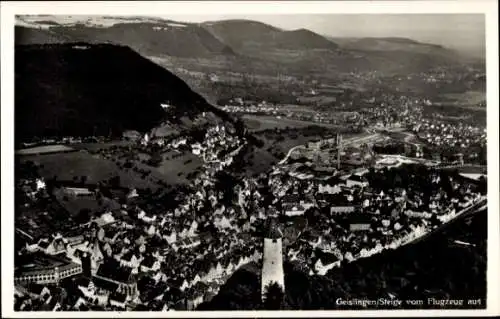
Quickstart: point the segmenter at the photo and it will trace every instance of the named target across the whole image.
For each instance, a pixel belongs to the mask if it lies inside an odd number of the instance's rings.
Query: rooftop
[[[105,278],[119,282],[129,282],[131,279],[131,269],[129,268],[121,267],[117,261],[110,259],[100,265],[96,275],[100,277]]]
[[[37,271],[50,270],[54,269],[56,267],[62,268],[62,267],[73,264],[70,260],[60,256],[50,256],[40,253],[32,254],[21,256],[15,258],[15,273],[21,273]]]
[[[279,227],[279,224],[276,218],[269,218],[265,224],[265,228],[263,234],[264,234],[264,238],[273,239],[282,238],[283,236],[282,232]]]

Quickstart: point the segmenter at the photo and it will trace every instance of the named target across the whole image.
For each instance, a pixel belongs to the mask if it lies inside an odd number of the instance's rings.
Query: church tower
[[[263,259],[261,281],[261,294],[263,299],[265,295],[268,287],[271,283],[276,283],[282,287],[283,293],[285,288],[284,283],[284,270],[283,265],[282,242],[282,233],[279,228],[275,217],[269,217],[267,226],[264,232],[264,242]]]

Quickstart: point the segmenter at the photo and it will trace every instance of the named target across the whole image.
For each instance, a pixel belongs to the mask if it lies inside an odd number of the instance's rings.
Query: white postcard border
[[[430,316],[489,316],[500,313],[500,266],[499,231],[500,227],[499,208],[499,159],[498,111],[499,106],[498,91],[498,4],[496,0],[451,0],[445,1],[286,1],[198,1],[148,2],[133,1],[101,2],[64,1],[58,2],[1,2],[1,9],[1,123],[2,141],[1,145],[2,191],[1,241],[2,259],[2,317],[45,318],[72,317],[76,318],[89,317],[145,317],[297,317],[361,317]],[[487,300],[488,308],[484,310],[424,310],[288,311],[239,311],[167,312],[163,313],[151,312],[14,312],[13,266],[14,246],[14,198],[13,194],[14,176],[13,164],[14,142],[14,69],[14,15],[19,14],[52,14],[135,15],[157,15],[163,12],[170,14],[195,14],[206,15],[223,13],[228,14],[328,14],[365,13],[369,14],[392,13],[396,14],[407,13],[448,13],[465,14],[478,13],[485,14],[486,28],[487,90],[488,166],[488,210],[488,247]]]

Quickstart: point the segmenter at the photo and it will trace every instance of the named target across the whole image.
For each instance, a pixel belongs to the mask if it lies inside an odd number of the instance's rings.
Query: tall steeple
[[[283,265],[282,242],[282,233],[280,229],[276,218],[270,217],[268,219],[266,227],[264,231],[264,245],[261,284],[261,294],[264,299],[268,286],[276,282],[282,289],[284,292],[284,272]]]

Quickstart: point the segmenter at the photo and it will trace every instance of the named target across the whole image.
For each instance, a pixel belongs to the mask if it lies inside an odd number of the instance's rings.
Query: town
[[[310,274],[324,275],[332,268],[404,245],[423,236],[457,216],[475,211],[486,205],[485,179],[439,168],[442,160],[375,153],[377,143],[388,140],[386,129],[376,129],[386,117],[385,113],[375,112],[370,119],[375,129],[359,138],[333,139],[312,143],[291,151],[270,173],[253,178],[246,177],[230,185],[224,178],[225,168],[235,164],[233,158],[246,142],[220,126],[211,127],[196,141],[191,137],[160,138],[147,135],[137,136],[133,147],[152,154],[162,153],[170,149],[184,149],[202,160],[204,169],[193,179],[188,192],[181,195],[174,208],[163,195],[138,189],[127,189],[114,184],[89,187],[82,183],[46,180],[37,175],[35,164],[27,163],[17,186],[23,210],[32,211],[65,210],[51,198],[61,192],[68,201],[81,199],[107,202],[102,209],[84,216],[51,224],[46,212],[34,219],[18,219],[15,233],[26,243],[18,249],[16,259],[16,308],[20,310],[124,310],[191,310],[216,295],[221,285],[238,269],[250,263],[262,263],[262,226],[269,216],[279,217],[283,235],[283,256]],[[476,127],[445,124],[406,113],[401,121],[420,143],[437,144],[445,131],[449,146],[457,145],[462,151],[475,144],[484,146],[486,141],[484,131]],[[100,150],[103,157],[118,157],[124,151],[119,147]],[[474,153],[460,159],[471,164],[479,155]],[[366,154],[359,150],[371,142],[374,146]],[[326,174],[317,167],[330,167]]]
[[[308,23],[291,15],[268,24],[268,18],[190,21],[172,21],[165,17],[16,15],[15,37],[14,182],[14,311],[147,311],[264,310],[417,309],[442,306],[439,300],[469,298],[479,303],[460,307],[485,307],[487,246],[488,196],[488,138],[486,126],[486,74],[485,43],[476,43],[484,34],[484,15],[475,14],[459,29],[449,28],[467,15],[456,15],[456,22],[443,16],[386,15],[381,24],[374,14],[358,18],[338,14],[328,19],[306,14]],[[428,36],[404,34],[401,21],[409,27],[428,26]],[[374,37],[372,32],[392,23],[391,27]],[[467,38],[467,28],[479,28]]]

